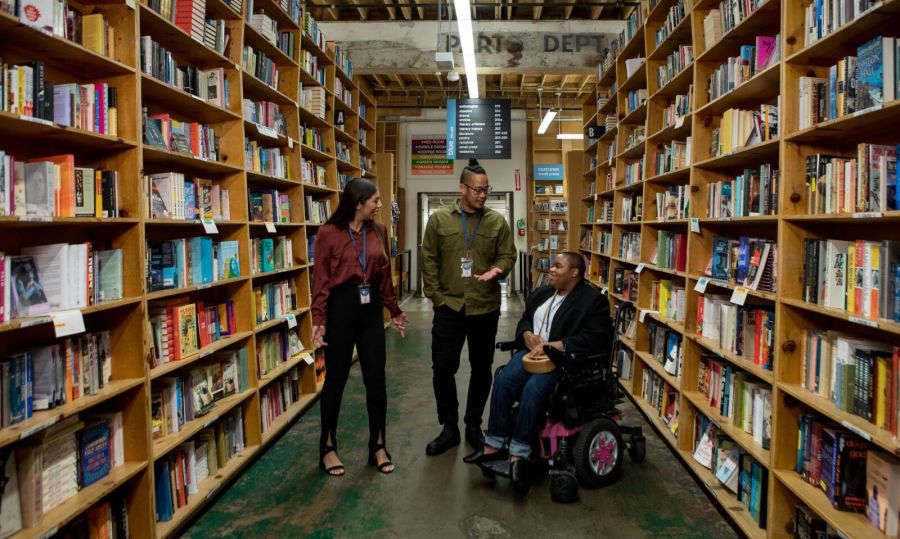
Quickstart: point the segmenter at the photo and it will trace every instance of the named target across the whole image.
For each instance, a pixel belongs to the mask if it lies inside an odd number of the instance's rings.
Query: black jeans
[[[325,341],[328,345],[324,350],[326,375],[321,397],[321,426],[320,453],[324,453],[326,446],[337,448],[336,431],[344,388],[349,376],[355,344],[366,390],[366,403],[369,421],[369,452],[373,452],[380,439],[385,442],[386,394],[385,373],[386,351],[381,298],[375,283],[371,285],[371,304],[360,305],[357,284],[340,285],[330,291],[326,309],[326,328]]]
[[[492,365],[497,328],[500,314],[499,310],[487,314],[467,316],[464,307],[459,313],[445,305],[434,309],[432,336],[433,383],[439,422],[443,425],[454,425],[458,423],[458,403],[455,376],[460,364],[460,356],[464,342],[468,342],[469,360],[471,371],[466,410],[464,419],[467,426],[480,427],[485,406],[490,392],[492,381]]]

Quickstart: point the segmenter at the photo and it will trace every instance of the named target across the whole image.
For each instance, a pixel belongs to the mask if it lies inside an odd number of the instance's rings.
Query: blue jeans
[[[509,436],[511,409],[515,402],[519,400],[519,413],[509,446],[510,455],[529,459],[531,452],[532,442],[544,416],[544,403],[553,391],[562,374],[558,369],[546,374],[530,374],[524,370],[522,359],[528,350],[520,350],[514,356],[494,379],[488,427],[485,442],[492,447],[499,449],[506,448]]]

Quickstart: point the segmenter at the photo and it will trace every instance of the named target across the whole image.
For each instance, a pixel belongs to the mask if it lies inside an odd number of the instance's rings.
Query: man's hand
[[[537,335],[530,331],[525,331],[523,334],[523,339],[526,347],[530,352],[536,351],[540,352],[544,343],[543,338]]]
[[[327,344],[324,340],[325,332],[325,325],[313,325],[313,348],[318,349],[327,346]]]
[[[499,268],[493,267],[485,273],[478,275],[474,275],[477,281],[486,282],[493,280],[499,277],[504,272]]]
[[[392,318],[393,323],[401,335],[401,339],[405,337],[406,325],[406,313],[402,313],[397,316]]]
[[[563,342],[560,340],[556,341],[554,341],[546,343],[548,345],[564,353],[565,349]]]

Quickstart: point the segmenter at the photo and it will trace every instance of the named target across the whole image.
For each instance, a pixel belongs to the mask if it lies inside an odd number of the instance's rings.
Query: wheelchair
[[[534,439],[531,460],[526,464],[528,472],[521,478],[513,479],[516,488],[527,489],[544,472],[550,475],[551,498],[558,503],[569,503],[577,500],[579,483],[583,488],[600,488],[614,483],[620,478],[625,452],[635,464],[642,462],[646,455],[646,442],[640,426],[621,425],[624,413],[616,407],[623,402],[615,361],[621,344],[616,337],[610,350],[583,357],[569,355],[575,368],[565,369],[546,407],[546,420]],[[633,318],[635,307],[629,301],[619,305],[612,323],[616,335],[623,333],[628,319]],[[510,478],[508,461],[484,462],[479,465],[484,475],[490,478],[498,476]],[[565,363],[558,357],[563,353],[548,346],[545,350],[552,361],[558,364]],[[498,342],[496,346],[501,351],[517,352],[515,342]],[[504,367],[500,365],[494,374],[499,374]]]

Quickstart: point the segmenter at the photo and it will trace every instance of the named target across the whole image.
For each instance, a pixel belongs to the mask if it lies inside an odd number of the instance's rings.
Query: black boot
[[[484,438],[481,428],[476,426],[466,426],[465,435],[466,440],[473,450],[477,452],[483,448]]]
[[[461,440],[458,426],[448,424],[443,427],[442,433],[426,445],[426,454],[429,456],[435,456],[443,453],[452,447],[459,445]]]

